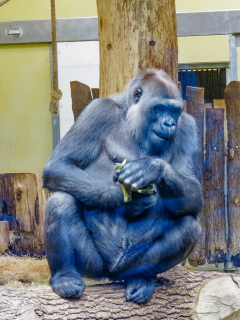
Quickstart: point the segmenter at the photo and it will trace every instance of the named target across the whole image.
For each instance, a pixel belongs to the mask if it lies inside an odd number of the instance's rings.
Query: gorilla
[[[191,116],[182,112],[183,102],[177,87],[163,70],[145,69],[140,71],[123,92],[108,97],[93,100],[80,115],[72,127],[55,149],[43,171],[43,185],[53,193],[47,202],[45,212],[45,249],[51,273],[50,284],[55,292],[64,298],[79,298],[86,287],[82,277],[98,279],[105,277],[119,281],[124,281],[126,300],[142,304],[153,296],[157,275],[171,268],[185,259],[197,241],[200,233],[200,228],[197,216],[202,206],[202,177],[200,144],[198,140],[196,124]],[[122,185],[132,189],[132,201],[124,202]],[[151,195],[137,192],[139,189],[146,188],[151,183],[154,191]],[[127,159],[126,165],[118,171],[113,170],[116,163],[120,163]]]

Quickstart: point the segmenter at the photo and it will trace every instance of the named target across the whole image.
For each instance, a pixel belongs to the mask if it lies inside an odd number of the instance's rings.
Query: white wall
[[[70,81],[79,81],[87,85],[92,88],[99,88],[99,41],[89,41],[87,42],[74,42],[58,43],[58,67],[59,87],[63,93],[62,99],[60,101],[60,138],[62,138],[67,132],[74,122],[74,119],[72,109],[72,104],[70,86]]]

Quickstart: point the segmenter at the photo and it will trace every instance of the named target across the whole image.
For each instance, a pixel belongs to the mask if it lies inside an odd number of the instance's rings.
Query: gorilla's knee
[[[201,232],[201,227],[198,221],[198,220],[194,219],[196,218],[191,216],[185,216],[183,222],[183,227],[182,232],[183,230],[184,243],[186,247],[192,248],[197,242],[200,236]]]
[[[67,193],[63,192],[54,192],[47,201],[45,208],[46,215],[51,213],[56,214],[62,214],[62,213],[66,214],[70,212],[78,210],[77,209],[77,204],[75,198],[71,195]]]

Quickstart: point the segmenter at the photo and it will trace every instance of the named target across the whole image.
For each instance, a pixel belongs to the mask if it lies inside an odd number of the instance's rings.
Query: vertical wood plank
[[[204,158],[204,88],[188,87],[187,86],[186,91],[187,112],[195,118],[198,130],[200,141],[202,153],[202,162]],[[192,253],[188,256],[189,262],[192,266],[202,265],[205,264],[206,260],[205,256],[206,254],[206,226],[205,222],[204,211],[202,210],[199,214],[199,221],[202,228],[202,232],[199,240]],[[203,179],[203,194],[205,191],[205,183]]]
[[[224,129],[225,135],[224,140],[225,138],[225,143],[227,146],[228,140],[227,123],[226,108],[226,104],[224,99],[214,99],[213,102],[214,108],[221,108],[225,110],[224,125]]]
[[[80,82],[76,81],[71,81],[73,82],[70,82],[71,93],[72,101],[72,108],[74,116],[74,121],[76,121],[76,120],[79,115],[87,105],[91,102],[92,98],[91,91],[90,87]]]
[[[224,143],[224,109],[216,108],[206,108],[206,152],[204,176],[205,176],[205,189],[204,210],[204,214],[206,229],[206,248],[207,258],[209,263],[221,262],[224,261],[224,255],[227,251],[226,225],[225,220],[225,208],[224,185],[225,148]]]
[[[26,173],[18,173],[14,174],[0,174],[0,219],[3,220],[8,221],[10,232],[13,237],[13,243],[11,243],[12,248],[12,252],[36,254],[44,254],[43,223],[44,217],[44,206],[49,195],[47,190],[42,189],[42,179],[40,174]]]
[[[203,154],[204,134],[204,88],[189,87],[189,85],[186,89],[186,90],[187,112],[194,117],[197,125],[202,151]]]
[[[0,221],[0,253],[2,253],[8,250],[9,244],[9,225],[7,221]]]
[[[93,88],[91,89],[92,93],[92,98],[95,99],[99,98],[99,88]]]
[[[227,173],[228,195],[228,211],[229,233],[229,240],[228,244],[229,254],[229,258],[238,254],[240,250],[240,81],[233,81],[228,84],[225,90],[225,98],[227,115],[228,137],[228,146],[229,154],[228,152]]]

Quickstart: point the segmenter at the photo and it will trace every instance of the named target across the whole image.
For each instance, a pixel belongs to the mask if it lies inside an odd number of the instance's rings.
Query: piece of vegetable
[[[124,201],[125,203],[133,201],[132,200],[132,192],[131,188],[123,185],[121,185],[122,187],[124,197]],[[149,184],[146,188],[140,189],[137,192],[141,194],[147,195],[151,195],[155,192],[152,184]],[[119,170],[123,168],[126,163],[126,159],[121,163],[115,163],[114,171],[115,170]]]
[[[147,195],[150,195],[156,192],[154,190],[153,188],[153,185],[151,184],[149,184],[146,188],[140,189],[136,192]]]
[[[121,185],[122,187],[124,198],[124,203],[131,202],[132,200],[132,192],[131,188],[123,185]],[[126,163],[126,159],[121,163],[116,163],[114,169],[115,170],[119,170],[123,168],[123,167]]]

